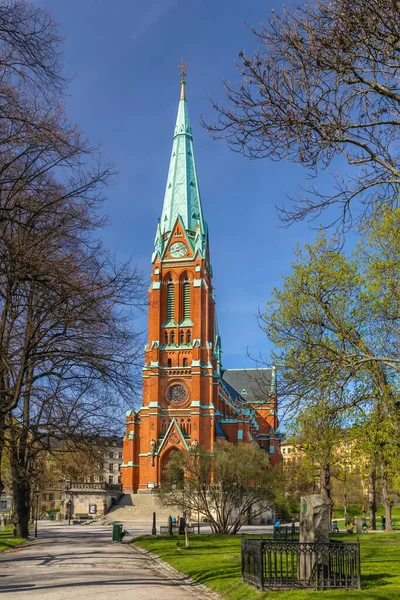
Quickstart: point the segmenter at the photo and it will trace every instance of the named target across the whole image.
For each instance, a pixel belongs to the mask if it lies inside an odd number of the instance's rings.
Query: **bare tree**
[[[0,387],[0,456],[5,443],[8,445],[12,475],[17,535],[27,536],[31,483],[39,453],[53,451],[57,441],[68,439],[71,447],[86,437],[113,432],[119,424],[118,415],[123,413],[123,402],[134,394],[139,356],[139,336],[133,328],[132,311],[141,301],[141,275],[128,265],[119,265],[95,237],[105,221],[96,212],[111,171],[101,156],[84,138],[76,125],[70,123],[65,112],[57,31],[49,14],[24,1],[9,1],[0,7]]]
[[[374,212],[376,205],[397,206],[400,177],[400,157],[398,151],[400,86],[399,71],[400,6],[396,0],[317,0],[309,3],[298,3],[295,10],[284,9],[282,15],[273,13],[266,24],[253,31],[259,49],[251,55],[241,51],[238,67],[241,78],[240,84],[225,83],[228,105],[212,102],[218,114],[218,121],[213,125],[204,124],[215,138],[224,138],[233,149],[251,158],[287,159],[304,165],[312,176],[331,166],[336,169],[334,158],[342,156],[351,167],[348,176],[341,177],[334,175],[336,192],[325,196],[314,189],[310,190],[288,210],[281,213],[286,223],[304,219],[314,219],[331,206],[336,207],[334,223],[344,231]]]
[[[285,502],[283,494],[282,474],[280,468],[272,468],[269,464],[269,456],[255,444],[234,445],[226,442],[215,444],[212,454],[199,447],[189,453],[176,452],[171,457],[168,467],[169,482],[162,484],[157,500],[163,505],[178,506],[194,517],[200,514],[206,517],[214,533],[236,533],[248,520],[250,516],[259,516],[271,507],[279,507]]]

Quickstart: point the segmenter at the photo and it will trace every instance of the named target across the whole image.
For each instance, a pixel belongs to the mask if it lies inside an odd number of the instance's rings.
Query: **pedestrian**
[[[381,530],[386,530],[386,517],[382,515],[381,518]]]
[[[367,524],[365,516],[362,520],[362,533],[368,533],[367,528]]]
[[[334,520],[332,523],[332,533],[339,533],[338,523],[337,520]]]
[[[353,534],[354,528],[354,524],[351,522],[349,522],[347,526],[347,533],[349,534]]]
[[[273,534],[274,538],[280,534],[280,527],[281,523],[279,518],[277,518],[274,524],[273,529]]]
[[[362,511],[365,518],[366,515],[366,507],[364,504],[362,507]]]

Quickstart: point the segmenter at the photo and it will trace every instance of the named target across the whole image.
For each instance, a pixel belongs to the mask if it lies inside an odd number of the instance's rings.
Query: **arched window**
[[[189,418],[187,421],[186,432],[187,434],[191,434],[191,421]]]
[[[174,285],[172,281],[172,277],[168,280],[169,282],[167,285],[167,321],[174,320],[174,310],[175,304],[174,300],[175,290]]]
[[[182,433],[184,434],[186,433],[185,422],[183,419],[181,419],[180,426]]]
[[[187,331],[186,336],[187,344],[190,344],[191,342],[191,332],[189,331]]]
[[[187,367],[188,366],[188,362],[187,358],[184,358],[183,361],[183,367]]]
[[[170,343],[173,344],[175,343],[175,332],[173,331],[171,331],[170,338]]]
[[[164,341],[165,345],[168,345],[168,334],[167,330],[164,334]]]
[[[167,424],[165,420],[162,421],[161,431],[164,435],[166,433],[167,429]]]
[[[179,334],[179,342],[180,344],[184,344],[184,332],[181,330]]]
[[[190,319],[190,283],[188,277],[186,276],[184,280],[183,287],[183,319]]]
[[[172,365],[172,361],[169,357],[168,362],[168,367],[171,367]]]

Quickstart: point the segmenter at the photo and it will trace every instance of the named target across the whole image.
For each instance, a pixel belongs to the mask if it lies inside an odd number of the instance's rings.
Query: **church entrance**
[[[178,448],[172,447],[163,454],[161,458],[161,466],[160,479],[161,483],[171,482],[172,483],[177,483],[183,480],[184,474],[182,470],[170,464],[171,458],[177,453],[183,452]]]

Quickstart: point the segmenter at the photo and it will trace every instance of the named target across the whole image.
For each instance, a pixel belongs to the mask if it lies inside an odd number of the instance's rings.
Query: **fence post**
[[[360,557],[360,541],[358,538],[357,542],[358,546],[357,551],[357,577],[358,589],[361,589],[361,576]]]
[[[259,556],[260,576],[260,590],[262,591],[264,588],[264,564],[263,545],[263,541],[261,536],[260,540],[259,549],[260,556]]]
[[[244,576],[243,578],[244,570],[244,554],[245,556],[244,547],[244,539],[243,534],[240,534],[241,544],[241,571],[242,581],[244,581]]]

